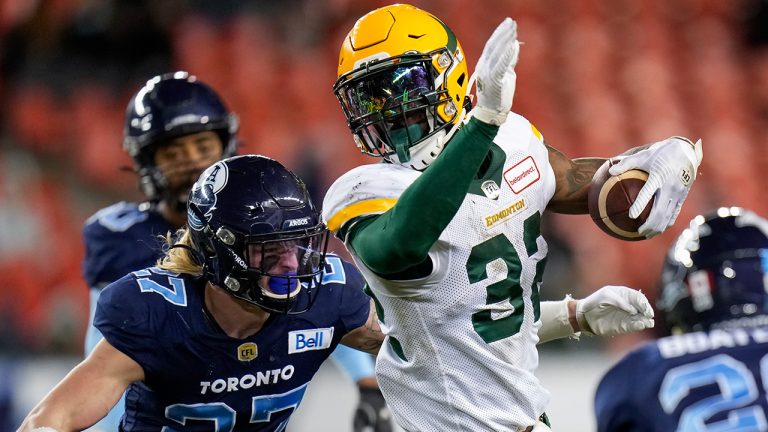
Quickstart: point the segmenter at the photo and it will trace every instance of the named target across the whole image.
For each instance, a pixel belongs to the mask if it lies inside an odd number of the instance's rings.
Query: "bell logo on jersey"
[[[518,194],[528,187],[536,182],[540,179],[540,174],[534,160],[530,155],[520,162],[504,172],[504,178],[514,193]]]
[[[292,331],[288,335],[289,343],[288,350],[289,354],[298,353],[313,350],[318,350],[327,349],[330,347],[333,335],[334,327],[326,328]]]
[[[241,361],[249,361],[257,358],[258,354],[258,348],[256,344],[251,342],[247,342],[239,346],[237,350],[238,354],[238,359]]]

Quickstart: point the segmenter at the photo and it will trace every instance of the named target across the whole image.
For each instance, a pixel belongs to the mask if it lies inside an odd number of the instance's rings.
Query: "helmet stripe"
[[[440,20],[435,17],[435,18],[442,26],[446,32],[448,39],[446,46],[450,54],[454,55],[458,45],[456,36],[451,29]]]

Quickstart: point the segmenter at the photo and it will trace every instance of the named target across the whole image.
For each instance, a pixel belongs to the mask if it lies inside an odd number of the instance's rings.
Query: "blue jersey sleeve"
[[[85,252],[82,268],[84,278],[90,287],[101,288],[118,279],[130,272],[152,266],[161,255],[163,242],[160,237],[173,229],[168,222],[153,210],[131,203],[121,202],[101,210],[87,220],[83,229],[83,237]]]
[[[149,373],[146,366],[157,364],[157,356],[167,345],[172,344],[166,336],[173,333],[168,331],[172,327],[166,325],[167,314],[161,297],[142,291],[134,274],[129,274],[109,285],[103,290],[97,305],[94,321],[94,325],[111,345],[134,360],[145,368],[145,373]]]
[[[360,273],[354,265],[336,256],[330,256],[330,265],[325,269],[339,268],[345,276],[346,285],[345,293],[350,299],[343,299],[343,303],[360,306],[351,308],[349,313],[342,314],[344,325],[348,332],[361,326],[366,322],[370,309],[370,298],[366,295],[360,296],[364,291],[365,281]],[[371,354],[341,345],[334,350],[332,357],[349,377],[352,381],[356,382],[360,379],[374,375],[374,362]],[[355,291],[349,293],[347,291]]]
[[[337,259],[341,262],[347,281],[341,300],[341,304],[339,316],[348,332],[356,329],[363,325],[367,321],[370,310],[370,299],[364,291],[365,281],[360,273],[354,265],[339,258],[340,257],[328,257]]]

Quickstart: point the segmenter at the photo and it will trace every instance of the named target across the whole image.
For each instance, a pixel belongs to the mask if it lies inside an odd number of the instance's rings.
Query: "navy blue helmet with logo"
[[[160,199],[165,191],[167,182],[161,171],[154,165],[154,155],[158,146],[167,140],[190,134],[206,131],[213,131],[217,133],[223,145],[223,158],[235,155],[237,144],[236,134],[240,125],[237,116],[229,111],[217,93],[210,87],[187,72],[180,71],[156,76],[151,79],[133,96],[126,109],[124,131],[123,148],[133,159],[135,168],[139,176],[141,190],[151,200]]]
[[[327,230],[318,210],[311,201],[305,185],[297,176],[273,159],[256,155],[242,155],[228,158],[216,163],[205,170],[191,189],[188,204],[188,225],[195,250],[200,252],[205,275],[211,282],[226,289],[231,295],[271,311],[283,313],[300,313],[308,309],[313,302],[324,264],[327,241]]]
[[[712,328],[727,328],[764,325],[768,324],[768,221],[751,211],[736,207],[719,209],[711,214],[695,217],[688,228],[681,233],[667,254],[661,278],[661,289],[657,303],[668,332],[673,333],[708,330]]]

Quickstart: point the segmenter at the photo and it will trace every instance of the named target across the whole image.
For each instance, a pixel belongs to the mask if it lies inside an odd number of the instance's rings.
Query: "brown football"
[[[597,226],[602,230],[613,237],[627,241],[637,241],[646,239],[636,231],[646,221],[654,201],[653,197],[636,220],[628,217],[629,209],[648,178],[648,172],[636,169],[630,170],[616,176],[611,176],[608,171],[611,166],[618,161],[610,160],[602,165],[594,175],[588,198],[588,204],[590,215]]]

